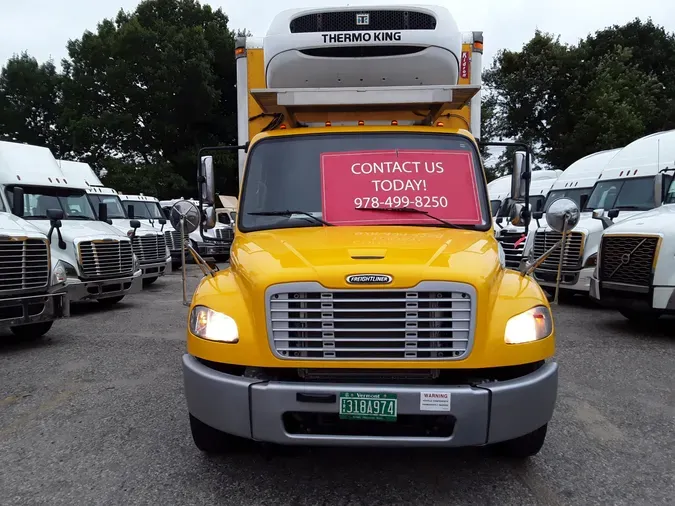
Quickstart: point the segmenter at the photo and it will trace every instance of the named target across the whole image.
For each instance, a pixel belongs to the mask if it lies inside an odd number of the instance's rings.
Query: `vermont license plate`
[[[397,394],[371,393],[344,392],[339,395],[339,417],[343,419],[396,421],[397,415]]]

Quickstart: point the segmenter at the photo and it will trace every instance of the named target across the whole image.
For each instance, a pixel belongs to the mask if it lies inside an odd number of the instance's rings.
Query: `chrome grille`
[[[410,290],[373,289],[327,290],[317,283],[295,283],[287,285],[276,285],[268,290],[268,327],[272,349],[276,356],[283,359],[341,360],[459,360],[468,355],[473,337],[474,307],[475,293],[471,287],[457,283],[425,282]]]
[[[49,246],[46,241],[38,239],[31,239],[15,240],[5,237],[0,237],[0,292],[28,290],[42,288],[48,286],[50,273],[49,258]]]
[[[620,236],[611,235],[603,237],[600,249],[600,255],[599,276],[601,281],[644,286],[649,286],[652,281],[652,272],[659,238],[655,236]]]
[[[566,237],[562,269],[565,270],[578,270],[581,266],[584,238],[584,234],[580,232],[572,232]],[[533,251],[534,258],[537,258],[545,253],[549,249],[554,246],[557,241],[561,239],[562,234],[552,231],[546,231],[540,230],[535,232]],[[559,265],[561,254],[561,249],[557,248],[540,266],[537,270],[557,270]]]
[[[170,231],[164,231],[164,235],[166,243],[169,247],[170,251],[174,252],[181,250],[181,241],[180,232],[176,230],[172,230]]]
[[[166,256],[166,241],[164,235],[156,234],[147,234],[149,235],[134,236],[132,240],[133,250],[141,263],[145,263],[161,261],[165,260]]]
[[[122,275],[127,275],[133,272],[133,256],[131,242],[128,240],[121,241],[115,240],[109,240],[105,241],[87,241],[79,244],[79,250],[80,260],[84,278],[113,278]]]
[[[500,243],[505,254],[505,263],[507,268],[517,269],[523,256],[523,252],[525,244],[525,240],[522,233],[514,233],[506,232],[497,237],[497,239]]]
[[[227,240],[232,241],[233,237],[233,230],[229,228],[216,228],[215,231],[216,237],[222,240]]]
[[[432,30],[436,28],[436,20],[434,16],[422,12],[398,10],[370,10],[366,9],[360,10],[324,12],[303,15],[291,20],[289,28],[291,33],[335,32],[346,31],[359,31],[364,30],[371,31],[394,30]],[[356,15],[368,14],[368,25],[357,24]]]

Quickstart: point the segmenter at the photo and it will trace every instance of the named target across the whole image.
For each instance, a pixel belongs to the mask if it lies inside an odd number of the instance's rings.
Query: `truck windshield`
[[[654,176],[647,177],[607,180],[596,183],[585,207],[583,211],[591,211],[595,209],[599,209],[648,210],[654,208]]]
[[[139,201],[126,200],[124,203],[127,209],[129,205],[133,205],[134,209],[134,214],[136,218],[141,219],[146,219],[150,220],[161,219],[165,217],[159,204]]]
[[[61,209],[64,213],[64,219],[81,220],[96,220],[92,207],[84,190],[48,187],[37,187],[23,186],[24,194],[24,219],[48,219],[47,211],[51,209]],[[7,187],[6,192],[7,198],[10,206],[13,207],[14,187]]]
[[[666,193],[665,201],[663,201],[667,204],[675,204],[675,178],[670,177],[672,178],[668,178],[668,181],[666,186],[668,189]]]
[[[107,207],[108,218],[113,219],[125,219],[126,216],[119,197],[115,195],[102,195],[88,194],[88,197],[94,209],[96,215],[98,218],[98,209],[99,203],[105,203]]]
[[[549,192],[543,211],[546,213],[553,202],[561,198],[567,198],[573,200],[581,210],[582,205],[581,200],[584,196],[587,198],[591,192],[591,188],[571,188],[569,189],[553,190]]]
[[[494,217],[497,213],[501,204],[501,200],[490,200],[491,214]]]
[[[446,222],[477,230],[488,230],[491,224],[485,218],[491,214],[480,161],[474,144],[458,135],[403,132],[397,133],[369,133],[365,134],[337,133],[268,138],[254,144],[248,155],[238,217],[240,230],[246,232],[265,229],[325,226],[321,221],[334,225],[394,225],[445,226],[425,212]],[[395,208],[418,208],[425,213],[394,213],[381,211]]]

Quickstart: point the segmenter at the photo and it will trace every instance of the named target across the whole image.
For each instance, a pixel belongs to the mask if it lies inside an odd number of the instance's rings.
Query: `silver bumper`
[[[68,295],[65,291],[38,295],[13,297],[0,299],[0,328],[5,328],[35,323],[50,321],[70,315]]]
[[[172,260],[170,255],[168,258],[163,261],[155,262],[153,263],[141,264],[142,276],[143,279],[159,277],[172,272]]]
[[[402,446],[439,447],[478,446],[516,438],[533,431],[547,423],[552,417],[557,394],[558,366],[556,362],[548,362],[536,371],[516,379],[475,386],[403,386],[399,385],[310,383],[266,381],[223,373],[206,366],[191,355],[185,354],[182,359],[185,391],[189,412],[204,423],[223,432],[254,440],[290,445]],[[397,393],[399,415],[451,415],[455,424],[449,437],[398,437],[371,435],[324,435],[288,433],[282,416],[288,412],[321,413],[338,413],[338,402],[306,402],[305,397],[317,394],[316,398],[334,398],[344,390],[371,393]],[[451,397],[451,412],[432,413],[420,409],[421,392],[449,392]]]
[[[66,283],[66,289],[71,302],[76,302],[101,299],[133,294],[141,291],[142,287],[142,277],[143,271],[140,269],[130,276],[120,278],[101,280],[93,280],[91,281],[69,278]]]

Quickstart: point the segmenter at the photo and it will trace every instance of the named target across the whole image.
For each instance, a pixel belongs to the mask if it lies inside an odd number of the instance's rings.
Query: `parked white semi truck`
[[[132,249],[131,239],[114,226],[98,220],[84,190],[64,176],[56,160],[47,148],[11,142],[0,141],[0,197],[5,207],[15,215],[23,218],[47,235],[51,242],[51,260],[55,266],[61,265],[66,270],[68,298],[72,302],[95,300],[107,305],[116,303],[129,294],[140,291],[142,285],[140,264]],[[53,228],[54,221],[61,221],[61,228]]]
[[[192,246],[202,256],[208,256],[213,258],[218,261],[223,261],[229,259],[230,249],[233,239],[234,233],[232,225],[227,225],[221,222],[217,222],[215,228],[204,231],[204,235],[208,238],[216,238],[220,241],[214,242],[204,240],[199,230],[192,232],[189,236]],[[180,231],[172,229],[170,232],[164,232],[167,236],[167,241],[170,245],[171,253],[175,260],[180,261]],[[181,198],[177,199],[160,201],[160,205],[168,219],[168,214],[175,203],[185,199]],[[199,206],[199,201],[192,199],[186,199],[198,206]]]
[[[10,213],[0,198],[0,330],[8,329],[21,339],[36,339],[45,335],[51,328],[55,320],[69,315],[69,304],[65,288],[66,272],[63,264],[52,262],[49,242],[45,234],[28,222]],[[53,225],[60,228],[61,222],[55,218]],[[4,163],[0,150],[0,164]]]
[[[495,223],[495,234],[497,239],[500,243],[505,254],[507,267],[517,269],[523,256],[526,238],[525,229],[521,226],[515,226],[509,222],[506,216],[500,211],[494,219]],[[530,204],[531,212],[538,212],[543,209],[548,193],[555,182],[562,173],[562,170],[540,170],[538,171],[533,171],[530,186]],[[536,228],[536,223],[532,220],[528,229],[528,235],[532,233]],[[511,197],[508,193],[506,197]]]
[[[663,188],[663,205],[631,217],[610,226],[602,233],[598,254],[598,262],[590,283],[590,296],[604,306],[616,309],[625,317],[639,323],[648,323],[666,314],[675,315],[675,151],[672,144],[662,152],[664,163],[659,162],[660,171],[655,184],[657,200],[659,187]]]
[[[596,266],[598,249],[603,230],[619,222],[659,206],[662,201],[661,188],[656,188],[658,171],[674,164],[675,157],[675,129],[647,136],[634,141],[615,153],[607,152],[598,156],[599,165],[605,163],[582,212],[579,222],[572,231],[565,246],[560,283],[560,294],[589,294],[591,277]],[[561,254],[558,249],[542,265],[543,270],[536,271],[535,277],[542,286],[555,287],[557,276],[556,266]],[[562,235],[543,225],[532,238],[533,256],[537,256],[539,251],[550,248]]]
[[[142,271],[143,284],[148,285],[153,283],[160,277],[171,271],[172,266],[171,257],[163,233],[149,225],[135,219],[135,216],[127,214],[117,191],[102,184],[88,163],[60,160],[59,164],[64,175],[72,182],[81,186],[86,192],[97,219],[108,222],[117,228],[124,234],[131,238],[134,253],[138,257]]]

